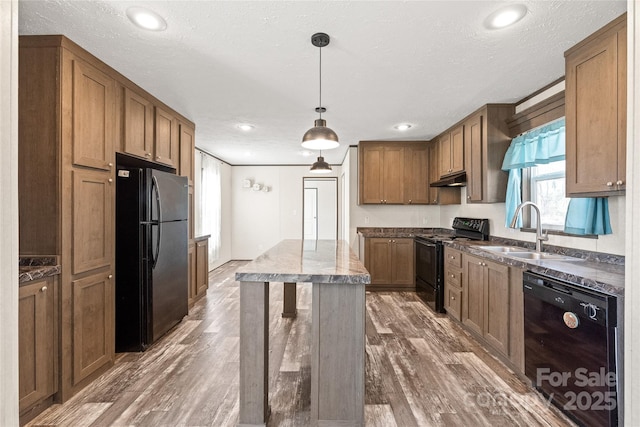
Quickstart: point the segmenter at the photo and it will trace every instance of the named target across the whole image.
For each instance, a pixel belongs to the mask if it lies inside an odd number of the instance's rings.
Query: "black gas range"
[[[444,282],[443,278],[444,262],[444,242],[459,240],[488,240],[489,234],[489,219],[465,218],[457,217],[453,219],[452,227],[453,231],[433,234],[421,234],[415,236],[415,247],[416,291],[419,297],[436,312],[444,313]]]

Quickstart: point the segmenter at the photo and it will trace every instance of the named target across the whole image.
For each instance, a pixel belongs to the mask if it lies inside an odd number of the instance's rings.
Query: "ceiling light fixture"
[[[489,15],[485,20],[484,25],[489,29],[500,29],[511,25],[522,19],[528,12],[526,6],[519,4],[512,4],[497,10]]]
[[[305,133],[302,140],[302,146],[307,149],[316,150],[325,150],[335,148],[339,146],[338,137],[334,131],[326,126],[326,122],[322,117],[322,113],[326,111],[326,108],[322,107],[322,70],[321,49],[329,44],[330,38],[326,33],[316,33],[310,38],[313,45],[319,48],[320,68],[319,77],[319,106],[315,109],[319,114],[319,119],[314,120],[314,126]]]
[[[164,31],[167,27],[167,23],[160,15],[153,11],[145,8],[135,6],[137,7],[131,7],[126,10],[127,17],[137,26],[143,29],[154,31]]]
[[[245,131],[249,131],[255,128],[255,126],[250,124],[238,124],[237,127],[242,130]]]
[[[394,126],[395,129],[401,131],[405,131],[411,128],[412,126],[413,125],[406,123],[402,123],[404,124],[399,124]]]
[[[332,172],[332,169],[330,165],[326,162],[325,161],[323,156],[322,158],[322,153],[320,150],[320,156],[318,157],[316,162],[311,166],[310,171],[311,173],[322,174],[328,173]]]

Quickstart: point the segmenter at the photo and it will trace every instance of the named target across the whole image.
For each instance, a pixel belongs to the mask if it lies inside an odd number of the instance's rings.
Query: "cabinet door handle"
[[[624,181],[620,180],[619,179],[616,183],[616,185],[620,186],[624,184]]]
[[[162,158],[160,156],[156,156],[156,159],[159,160]]]
[[[467,199],[470,200],[470,195],[467,195]]]
[[[112,177],[111,179],[110,177],[108,180],[109,183],[112,183],[113,181]]]
[[[482,262],[478,262],[478,265],[482,266],[484,264]]]
[[[412,202],[412,201],[410,198],[408,202],[410,205]],[[620,184],[619,183],[619,185],[620,185]]]
[[[151,153],[146,153],[145,155],[146,157],[150,157],[151,155]]]
[[[605,184],[609,187],[612,187],[613,186],[613,182],[610,181]]]
[[[451,278],[455,278],[454,274],[450,274],[450,276]]]
[[[40,290],[40,292],[44,292],[48,289],[47,286],[43,286]]]
[[[451,300],[455,300],[455,296],[451,296]]]
[[[114,276],[111,274],[110,274],[106,277],[109,279],[110,279]]]
[[[113,163],[109,162],[111,163],[108,163],[108,167],[111,168],[113,167]]]

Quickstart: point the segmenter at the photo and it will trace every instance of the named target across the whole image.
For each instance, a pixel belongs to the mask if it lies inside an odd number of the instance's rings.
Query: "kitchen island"
[[[237,271],[235,279],[240,282],[240,403],[239,426],[266,425],[269,415],[268,393],[269,313],[269,284],[273,282],[296,283],[312,283],[311,392],[311,419],[314,426],[340,425],[364,426],[365,316],[365,285],[370,283],[370,275],[345,241],[325,240],[284,240]]]

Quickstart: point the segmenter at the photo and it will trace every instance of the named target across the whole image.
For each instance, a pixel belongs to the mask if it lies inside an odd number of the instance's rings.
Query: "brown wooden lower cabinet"
[[[39,405],[49,399],[57,392],[58,335],[57,306],[58,279],[55,275],[35,281],[26,283],[20,286],[19,293],[19,407],[21,422],[25,422],[32,418],[49,405]]]
[[[203,236],[195,239],[189,246],[189,306],[192,306],[194,303],[205,295],[208,288],[208,242],[209,236]]]
[[[504,355],[509,356],[509,267],[504,265],[469,255],[463,253],[463,290],[462,321],[467,327],[483,337],[493,347]]]
[[[415,288],[415,267],[414,242],[413,238],[365,238],[365,267],[369,272],[371,276],[371,284],[367,286],[367,290],[406,290]]]
[[[445,246],[444,253],[444,307],[449,315],[459,321],[461,320],[462,300],[462,283],[461,279],[462,273],[462,266],[461,262],[462,256],[461,252]]]
[[[483,343],[512,364],[516,371],[524,375],[524,307],[522,285],[522,269],[490,261],[484,258],[471,255],[446,247],[445,251],[444,268],[444,300],[445,308],[449,316],[459,321]]]

